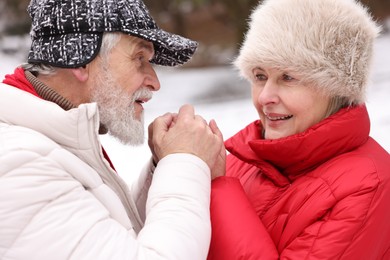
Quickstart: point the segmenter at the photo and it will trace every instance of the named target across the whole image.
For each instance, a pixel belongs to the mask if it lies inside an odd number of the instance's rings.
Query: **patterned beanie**
[[[31,37],[32,43],[28,58],[28,63],[42,63],[58,67],[71,68],[83,66],[93,60],[99,52],[104,32],[120,32],[152,42],[155,48],[155,55],[151,62],[155,64],[166,66],[174,66],[183,64],[191,58],[197,47],[197,42],[161,30],[150,15],[144,3],[140,0],[31,0],[28,11],[32,19]]]
[[[302,81],[315,88],[330,97],[345,97],[352,104],[358,104],[365,101],[365,92],[370,72],[374,41],[380,30],[365,7],[355,0],[264,0],[252,13],[247,34],[235,63],[236,66],[244,77],[250,80],[253,78],[252,72],[255,67],[271,67],[297,74]]]

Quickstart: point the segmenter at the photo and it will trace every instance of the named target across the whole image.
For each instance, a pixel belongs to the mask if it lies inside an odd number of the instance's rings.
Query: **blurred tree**
[[[242,42],[245,31],[246,33],[248,19],[251,11],[257,4],[264,0],[143,0],[160,26],[167,30],[196,40],[202,43],[198,53],[203,51],[201,59],[208,59],[215,63],[215,53],[220,52],[226,49],[238,49],[238,45]],[[0,0],[0,34],[24,34],[28,32],[30,28],[30,19],[27,13],[26,9],[30,0]],[[390,16],[390,0],[359,0],[364,4],[368,6],[375,18],[379,21],[383,21]]]
[[[143,0],[148,7],[152,15],[155,19],[160,21],[157,23],[169,24],[170,30],[178,34],[188,37],[188,31],[186,27],[186,17],[192,12],[196,9],[207,4],[210,0],[161,0],[157,1],[153,0]]]
[[[251,10],[263,0],[157,0],[144,0],[148,7],[160,26],[167,30],[192,38],[206,45],[210,48],[217,44],[224,48],[237,48],[242,41],[247,28],[247,24]],[[390,0],[360,0],[363,4],[367,5],[375,18],[380,22],[384,21],[386,17],[390,17]],[[207,59],[214,59],[214,55],[206,50],[202,58]]]
[[[29,17],[26,9],[30,0],[1,0],[0,5],[0,23],[3,25],[0,29],[0,33],[2,32],[9,35],[18,35],[27,33],[30,29],[31,21]]]
[[[240,43],[242,42],[245,31],[246,33],[248,19],[252,9],[259,4],[263,0],[243,0],[239,1],[235,0],[211,0],[212,3],[217,4],[223,6],[224,12],[216,14],[216,18],[223,21],[225,23],[230,23],[233,28],[235,29],[237,37],[237,42]]]
[[[259,0],[239,0],[241,1],[233,0],[161,0],[157,1],[153,0],[144,0],[144,1],[151,11],[152,14],[156,19],[165,21],[170,20],[173,31],[182,35],[188,36],[189,34],[186,27],[186,22],[190,13],[200,9],[205,12],[209,12],[212,18],[230,27],[236,33],[238,42],[241,42],[243,34],[246,30],[247,20],[251,10],[255,5],[259,3]]]
[[[368,6],[373,15],[378,21],[382,22],[386,19],[390,17],[390,0],[360,0],[364,5]]]
[[[247,19],[251,10],[260,0],[161,0],[157,1],[153,0],[144,0],[152,15],[157,21],[162,28],[199,41],[201,45],[194,58],[192,64],[202,65],[224,63],[234,55],[238,48],[238,44],[242,41],[247,24]],[[227,49],[230,50],[227,58],[219,61],[217,55]]]
[[[211,17],[226,25],[232,26],[232,30],[237,31],[237,39],[240,43],[242,39],[242,35],[246,30],[246,25],[248,17],[252,8],[263,0],[170,0],[144,0],[145,4],[148,6],[156,20],[162,20],[162,24],[168,24],[174,32],[185,35],[188,35],[187,25],[188,21],[188,16],[195,11],[209,12]],[[16,34],[28,32],[30,25],[30,20],[26,11],[27,6],[30,0],[0,0],[0,20],[4,31],[8,34]],[[375,17],[380,21],[390,16],[390,0],[359,0],[369,7]]]

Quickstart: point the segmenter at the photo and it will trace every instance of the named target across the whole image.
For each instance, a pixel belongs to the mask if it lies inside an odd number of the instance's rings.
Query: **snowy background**
[[[182,69],[155,67],[160,80],[161,86],[160,91],[156,93],[151,101],[144,105],[145,109],[145,129],[154,118],[167,112],[177,112],[180,106],[186,103],[194,105],[197,114],[202,115],[206,120],[215,119],[223,133],[226,139],[249,123],[257,119],[257,114],[251,103],[250,96],[250,87],[246,82],[238,78],[238,73],[229,66],[200,69]],[[380,36],[375,46],[375,55],[371,80],[367,95],[367,105],[371,119],[371,136],[379,142],[386,150],[390,153],[390,34]],[[139,147],[131,147],[125,146],[109,136],[102,136],[102,142],[118,172],[130,184],[137,176],[140,170],[151,155],[146,144]],[[25,54],[18,53],[6,54],[0,52],[0,78],[2,79],[5,74],[12,73],[15,67],[25,61]],[[16,40],[6,43],[16,47],[21,43]]]

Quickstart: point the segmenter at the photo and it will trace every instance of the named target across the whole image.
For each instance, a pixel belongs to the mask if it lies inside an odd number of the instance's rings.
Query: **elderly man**
[[[177,114],[168,113],[156,119],[149,127],[149,143],[153,156],[130,191],[116,172],[99,141],[99,134],[110,133],[124,143],[134,145],[141,144],[144,139],[143,116],[143,103],[151,100],[153,92],[161,88],[151,63],[167,66],[179,65],[188,61],[195,51],[197,43],[159,29],[149,14],[143,2],[136,0],[32,0],[28,8],[32,21],[32,43],[27,63],[16,69],[12,75],[7,75],[0,88],[0,259],[206,259],[210,238],[209,207],[211,179],[218,173],[218,168],[224,163],[222,135],[213,120],[208,124],[188,105],[183,106]]]

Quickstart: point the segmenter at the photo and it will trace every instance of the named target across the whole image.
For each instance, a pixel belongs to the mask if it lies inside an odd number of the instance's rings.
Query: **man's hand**
[[[165,156],[175,153],[189,153],[194,155],[205,161],[212,171],[212,177],[224,175],[225,153],[222,134],[214,121],[210,121],[210,126],[200,115],[195,115],[193,106],[187,105],[183,105],[180,109],[178,114],[174,114],[168,113],[155,119],[149,126],[149,137],[148,144],[153,154],[153,158],[156,163]]]

